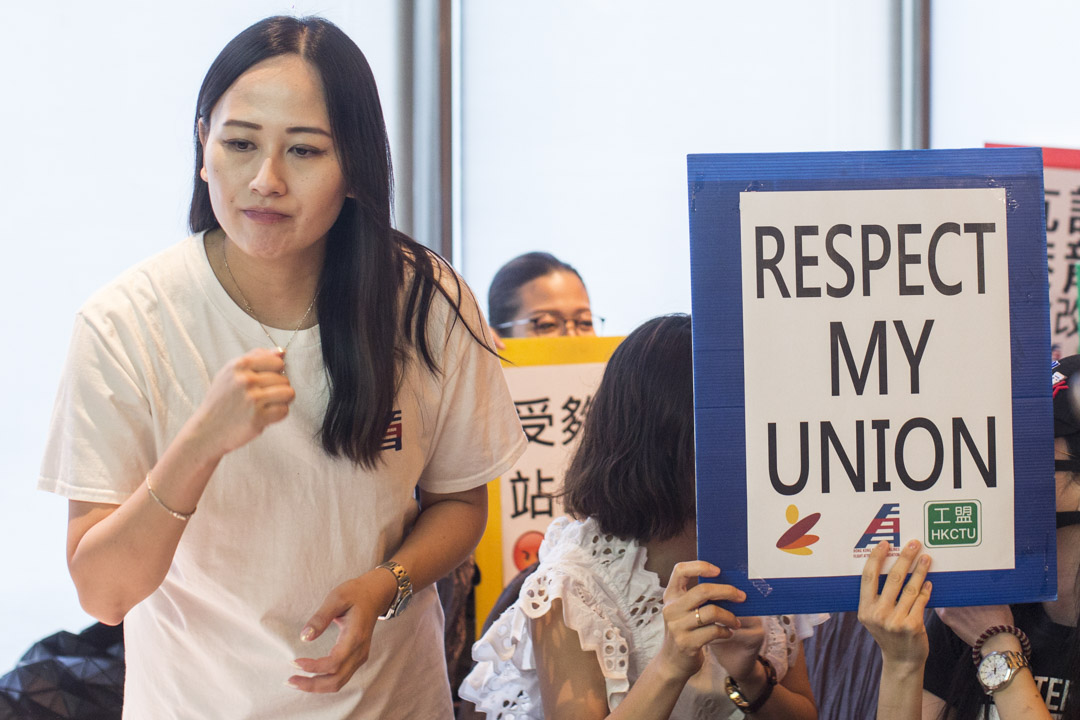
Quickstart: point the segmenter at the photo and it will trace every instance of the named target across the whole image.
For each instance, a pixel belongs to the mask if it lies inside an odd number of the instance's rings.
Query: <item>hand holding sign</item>
[[[928,655],[929,647],[924,622],[925,609],[931,595],[932,584],[926,578],[930,563],[929,556],[923,555],[913,562],[920,549],[919,541],[913,540],[906,545],[890,571],[879,594],[878,589],[883,563],[890,545],[885,541],[879,542],[872,551],[866,562],[861,580],[858,616],[860,621],[869,631],[881,649],[885,663],[921,668]],[[904,579],[910,568],[912,577],[905,584]]]
[[[682,680],[687,679],[700,669],[704,660],[704,647],[710,643],[733,637],[741,621],[730,612],[710,602],[725,600],[739,602],[745,599],[745,593],[728,585],[709,583],[694,584],[696,577],[717,577],[721,569],[703,561],[676,563],[664,594],[663,614],[665,629],[662,647],[655,661],[667,667]],[[749,662],[754,663],[761,643],[759,639]]]

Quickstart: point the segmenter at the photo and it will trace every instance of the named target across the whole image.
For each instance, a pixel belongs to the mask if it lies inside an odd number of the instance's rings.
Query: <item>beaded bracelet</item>
[[[171,508],[156,494],[151,485],[150,480],[150,474],[148,473],[145,480],[146,487],[151,498],[162,508],[176,519],[186,522],[193,516],[197,508],[188,513],[182,513]]]
[[[1024,631],[1017,627],[1012,625],[996,625],[988,628],[979,636],[972,648],[972,660],[977,667],[983,659],[982,648],[985,642],[995,635],[1002,633],[1008,633],[1016,636],[1019,640],[1024,656],[1030,660],[1031,654],[1031,643]]]

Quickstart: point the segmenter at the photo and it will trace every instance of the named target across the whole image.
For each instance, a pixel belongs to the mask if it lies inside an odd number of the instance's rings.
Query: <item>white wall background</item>
[[[0,483],[0,674],[5,673],[32,642],[61,628],[76,631],[93,621],[80,610],[65,564],[66,500],[34,490],[52,404],[76,309],[96,289],[125,268],[184,237],[193,170],[192,131],[195,98],[204,72],[223,45],[243,28],[267,15],[319,13],[340,25],[365,51],[379,84],[393,145],[398,121],[397,2],[393,0],[331,0],[290,2],[258,0],[188,0],[182,3],[117,0],[96,3],[64,0],[23,4],[7,9],[0,61],[4,71],[0,133],[5,145],[3,170],[0,174],[0,233],[4,256],[0,293],[6,351],[0,354],[0,381],[4,402],[0,423],[3,462]]]
[[[608,318],[606,334],[624,334],[654,314],[690,310],[686,157],[687,153],[889,149],[893,138],[891,2],[848,0],[745,2],[686,1],[677,3],[558,0],[524,3],[464,1],[462,13],[462,253],[465,278],[484,296],[492,276],[505,261],[528,250],[547,250],[579,269],[590,292],[594,311]]]
[[[1080,24],[1080,4],[1066,0],[1026,0],[1022,3],[1005,0],[949,0],[932,3],[932,24],[931,147],[980,147],[986,142],[1080,149],[1080,94],[1075,91],[1076,31]]]

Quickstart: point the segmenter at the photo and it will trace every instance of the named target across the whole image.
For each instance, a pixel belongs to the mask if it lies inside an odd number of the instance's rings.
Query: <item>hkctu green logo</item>
[[[925,506],[925,546],[932,547],[978,546],[981,541],[981,506],[978,500],[962,500],[964,501],[928,502]]]

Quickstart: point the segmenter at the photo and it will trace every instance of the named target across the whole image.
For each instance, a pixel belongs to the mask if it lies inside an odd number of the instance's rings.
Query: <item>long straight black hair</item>
[[[231,40],[212,63],[199,92],[195,118],[195,169],[189,223],[192,233],[220,228],[212,209],[208,185],[199,175],[205,158],[198,130],[200,120],[206,123],[220,98],[244,72],[262,61],[285,54],[297,54],[316,68],[321,79],[333,136],[349,195],[328,236],[317,301],[322,350],[331,393],[320,433],[323,447],[332,456],[344,455],[363,467],[373,467],[377,461],[410,347],[433,374],[440,371],[425,331],[435,291],[441,292],[455,309],[454,323],[461,318],[461,295],[466,291],[441,257],[391,227],[393,180],[389,144],[375,79],[363,53],[341,29],[323,18],[275,16],[257,22]],[[483,345],[481,330],[464,323],[472,337]],[[451,294],[441,282],[448,277],[456,292]],[[407,281],[406,265],[413,271]]]

